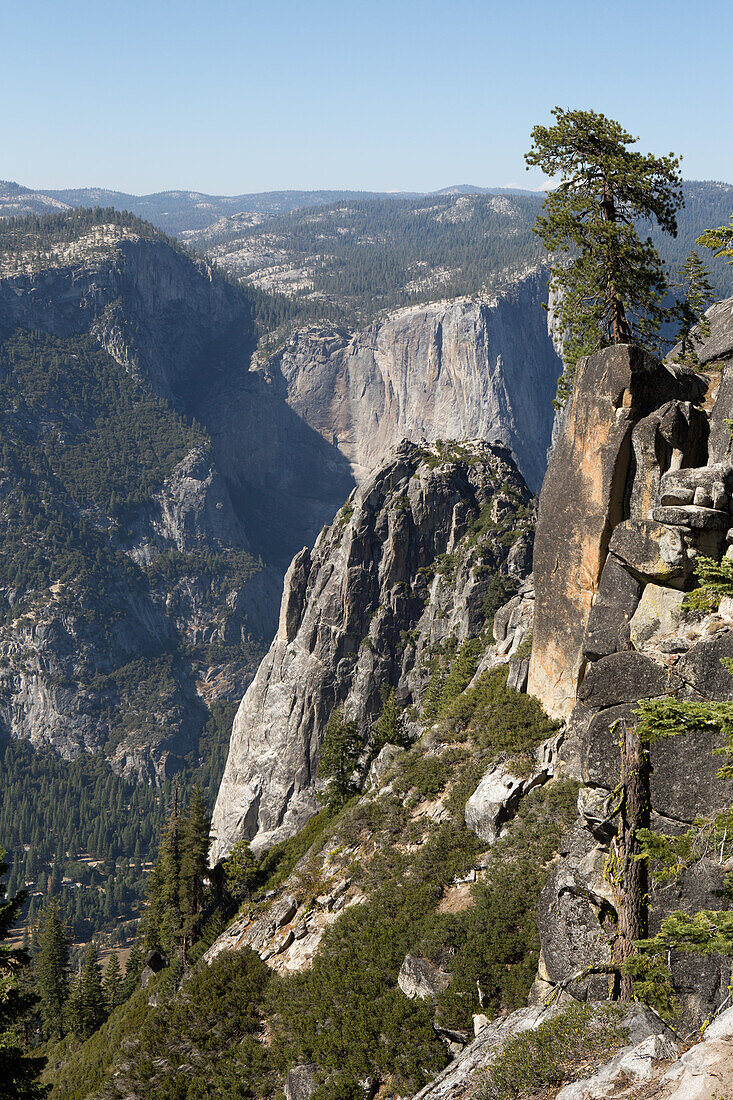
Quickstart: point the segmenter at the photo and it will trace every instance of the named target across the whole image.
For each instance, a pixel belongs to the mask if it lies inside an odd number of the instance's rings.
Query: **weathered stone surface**
[[[661,524],[672,525],[689,528],[696,531],[717,531],[726,529],[730,520],[729,516],[725,513],[709,507],[702,507],[695,504],[683,506],[656,507],[652,511],[652,519]]]
[[[598,709],[674,693],[681,685],[680,679],[671,670],[638,652],[628,651],[609,655],[590,665],[578,691],[578,698],[586,707]]]
[[[371,764],[368,773],[368,786],[376,788],[381,786],[385,777],[388,773],[397,759],[404,754],[406,750],[400,746],[389,744],[385,744]]]
[[[666,470],[705,464],[707,457],[708,423],[706,414],[690,402],[673,401],[663,405],[638,423],[632,433],[634,464],[629,506],[630,514],[641,519],[648,516],[652,508],[660,503],[660,478]]]
[[[657,635],[670,633],[680,622],[684,592],[656,585],[650,584],[644,588],[640,602],[631,619],[629,628],[631,644],[638,650]]]
[[[605,851],[596,844],[585,829],[577,826],[570,838],[568,855],[552,874],[542,892],[538,906],[538,925],[542,947],[542,959],[537,977],[551,985],[566,980],[589,966],[610,961],[609,931],[603,925],[611,913],[610,890],[604,878]],[[606,975],[587,975],[573,985],[573,995],[600,999],[607,995],[608,979]]]
[[[480,1028],[476,1036],[452,1062],[430,1083],[414,1096],[412,1100],[463,1100],[475,1093],[477,1071],[487,1068],[496,1056],[511,1039],[525,1031],[536,1029],[543,1021],[550,1019],[560,1011],[557,1007],[531,1006],[519,1009],[507,1016],[495,1020]]]
[[[491,765],[466,803],[465,812],[465,824],[481,839],[493,844],[498,838],[503,826],[515,812],[522,797],[536,786],[546,782],[551,770],[544,764],[535,767],[529,775],[524,777],[516,777],[506,765],[499,763]]]
[[[401,991],[410,999],[426,999],[435,1000],[440,993],[449,985],[452,979],[452,975],[433,964],[428,960],[420,956],[408,954],[403,961],[398,975],[397,984]]]
[[[347,456],[358,481],[386,459],[400,440],[485,438],[500,441],[511,449],[528,484],[536,492],[544,474],[553,425],[552,401],[562,367],[548,330],[548,318],[540,304],[546,297],[546,273],[534,270],[490,300],[460,299],[412,306],[395,311],[354,333],[325,321],[300,328],[265,367],[296,414]]]
[[[452,1062],[427,1086],[414,1096],[412,1100],[463,1100],[476,1095],[477,1080],[481,1080],[479,1071],[488,1069],[509,1041],[527,1031],[534,1030],[542,1023],[551,1019],[561,1011],[561,1007],[530,1006],[489,1022]],[[628,1032],[631,1045],[635,1046],[656,1035],[669,1036],[670,1032],[660,1021],[658,1016],[644,1005],[632,1004],[619,1019],[619,1027]],[[598,1008],[602,1010],[608,1006],[602,995],[598,1000]]]
[[[733,675],[720,663],[724,659],[733,659],[733,630],[723,628],[711,638],[702,640],[690,648],[679,660],[675,670],[698,697],[722,701],[733,700]]]
[[[629,641],[629,624],[638,606],[643,585],[610,553],[604,564],[598,591],[590,611],[582,647],[583,654],[592,660],[628,647]]]
[[[658,1063],[677,1057],[678,1048],[670,1033],[652,1035],[635,1044],[625,1047],[612,1059],[600,1068],[591,1076],[566,1086],[557,1093],[556,1100],[599,1100],[619,1095],[618,1088],[627,1089],[630,1083],[638,1084],[650,1080],[654,1075]]]
[[[310,1100],[317,1087],[317,1067],[315,1063],[308,1063],[294,1067],[289,1071],[285,1079],[284,1089],[286,1100]]]
[[[533,645],[528,690],[538,696],[551,716],[567,717],[571,711],[583,664],[583,638],[613,529],[624,519],[624,505],[630,461],[632,429],[637,422],[667,400],[695,400],[699,383],[673,373],[637,348],[618,346],[597,353],[579,364],[576,383],[564,415],[562,430],[555,444],[541,492],[535,546],[534,568],[536,591]]]
[[[662,505],[674,503],[674,499],[679,499],[685,495],[694,494],[700,489],[708,499],[706,506],[711,507],[715,486],[720,485],[727,494],[733,491],[733,466],[728,462],[711,462],[710,464],[694,467],[669,470],[662,475],[660,483],[660,501]]]
[[[609,552],[621,561],[625,567],[645,582],[651,582],[674,587],[682,587],[691,572],[691,566],[682,534],[677,528],[664,526],[647,520],[628,520],[621,523],[615,528],[609,544]]]
[[[721,761],[712,752],[718,743],[707,731],[694,731],[687,734],[655,741],[650,749],[651,771],[650,781],[652,805],[657,813],[676,820],[691,823],[698,817],[721,811],[730,803],[731,783],[716,777]],[[621,772],[621,758],[619,744],[620,731],[617,723],[634,721],[634,704],[608,708],[593,715],[588,722],[581,748],[583,781],[613,791],[619,783]]]
[[[485,570],[473,569],[480,559],[508,572],[509,547],[488,535],[480,546],[467,534],[470,519],[480,514],[513,516],[519,499],[529,505],[529,494],[505,448],[477,441],[460,445],[454,456],[404,442],[393,459],[366,481],[309,553],[300,554],[292,566],[282,604],[281,627],[235,717],[229,756],[214,811],[212,860],[220,860],[241,836],[252,840],[255,850],[295,833],[317,809],[315,783],[319,750],[327,721],[336,707],[367,737],[382,706],[382,689],[394,688],[401,706],[420,699],[429,679],[428,654],[432,646],[453,636],[460,642],[480,629],[489,580]],[[459,562],[449,586],[438,572],[427,586],[426,574],[447,551]],[[529,520],[515,525],[518,539],[530,526]]]

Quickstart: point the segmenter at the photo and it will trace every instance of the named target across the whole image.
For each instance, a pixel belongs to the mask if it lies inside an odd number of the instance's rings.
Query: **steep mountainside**
[[[283,349],[267,360],[264,368],[276,378],[291,409],[347,456],[358,481],[402,440],[483,438],[497,440],[510,448],[529,487],[538,488],[544,474],[554,415],[552,405],[561,364],[548,331],[548,318],[541,305],[546,294],[546,273],[539,270],[526,275],[492,299],[459,299],[399,310],[353,334],[334,323],[315,324],[298,330]]]
[[[392,460],[378,470],[356,491],[330,528],[324,529],[312,552],[304,549],[293,561],[287,573],[277,635],[242,703],[234,723],[229,755],[212,822],[214,863],[241,837],[253,838],[259,847],[295,833],[316,810],[316,766],[326,726],[336,708],[341,708],[346,721],[353,721],[366,744],[387,692],[393,691],[400,709],[419,703],[428,684],[435,646],[461,646],[481,632],[499,593],[512,588],[525,575],[531,552],[530,496],[505,448],[480,442],[422,447],[405,442]]]
[[[133,218],[97,210],[45,220],[6,223],[0,235],[0,412],[3,440],[2,520],[5,531],[0,581],[5,617],[2,633],[3,690],[0,711],[6,731],[73,756],[82,751],[104,751],[120,772],[159,779],[195,752],[210,702],[239,697],[273,631],[280,572],[289,556],[331,516],[353,484],[342,456],[297,418],[261,376],[247,369],[257,337],[255,310],[249,297],[171,245],[159,232]]]

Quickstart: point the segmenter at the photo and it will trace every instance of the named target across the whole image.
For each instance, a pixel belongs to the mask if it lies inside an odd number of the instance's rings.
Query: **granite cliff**
[[[546,272],[539,268],[517,279],[494,298],[462,298],[400,309],[354,333],[330,322],[299,328],[283,349],[267,361],[265,369],[273,377],[291,408],[346,456],[358,481],[387,457],[400,440],[485,438],[498,440],[510,448],[529,487],[536,491],[543,478],[553,422],[552,403],[561,366],[548,329],[549,318],[541,306],[546,297]]]
[[[338,706],[347,720],[355,721],[366,745],[383,703],[384,691],[393,690],[400,709],[420,703],[430,677],[432,651],[450,638],[457,646],[478,634],[484,623],[487,602],[500,574],[516,584],[526,576],[531,555],[530,495],[504,446],[479,442],[425,446],[403,442],[394,456],[356,490],[330,528],[325,528],[313,548],[296,554],[286,576],[277,635],[235,717],[227,764],[214,811],[212,861],[219,861],[239,838],[251,839],[257,849],[294,834],[316,810],[316,775],[318,755],[327,722]]]

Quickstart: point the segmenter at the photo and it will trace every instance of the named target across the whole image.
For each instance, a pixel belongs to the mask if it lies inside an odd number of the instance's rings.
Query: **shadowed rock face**
[[[461,299],[402,309],[354,334],[331,324],[316,324],[298,331],[282,352],[269,361],[266,368],[278,377],[290,406],[348,458],[358,481],[386,457],[400,440],[485,438],[498,440],[510,448],[527,483],[536,491],[544,474],[553,425],[552,402],[561,365],[548,332],[548,318],[541,305],[546,295],[546,274],[535,271],[491,301]]]
[[[401,707],[420,700],[431,646],[454,635],[460,642],[479,631],[491,573],[515,569],[524,576],[530,519],[514,513],[531,499],[505,448],[476,441],[442,452],[404,442],[391,460],[363,484],[330,527],[322,532],[312,552],[305,549],[294,558],[286,577],[277,636],[242,702],[233,726],[229,756],[214,812],[212,861],[221,860],[236,841],[246,836],[256,850],[293,834],[316,811],[316,774],[319,750],[327,721],[337,706],[347,720],[354,720],[366,740],[382,705],[381,688],[394,689]],[[455,573],[450,583],[435,568],[439,557],[449,552]],[[491,526],[503,519],[513,528],[507,541],[492,537]],[[488,528],[480,540],[471,532],[471,522],[481,515]]]
[[[5,621],[0,632],[0,728],[8,735],[51,747],[68,759],[86,751],[106,751],[117,771],[146,780],[161,780],[180,767],[184,756],[195,749],[210,701],[239,699],[275,630],[282,573],[295,550],[314,537],[354,487],[345,457],[300,419],[260,373],[248,370],[256,336],[250,301],[211,269],[161,240],[148,240],[118,226],[100,226],[0,279],[0,341],[23,329],[64,340],[84,336],[95,338],[110,356],[110,375],[118,364],[167,405],[202,424],[211,442],[194,446],[121,526],[109,525],[110,544],[144,569],[164,554],[190,558],[148,585],[142,574],[138,591],[127,577],[108,588],[116,609],[82,606],[73,593],[55,586],[31,619]],[[131,692],[112,697],[103,680],[134,659],[150,661],[171,650],[176,652],[169,678],[152,671],[145,692],[145,714],[132,713]],[[212,555],[245,554],[262,557],[265,566],[243,579],[207,575],[205,563]],[[42,441],[57,410],[50,397],[48,409],[35,405],[28,415],[28,437]],[[77,432],[94,431],[94,417],[82,402],[68,413]],[[129,733],[120,740],[110,724],[123,714]],[[18,594],[0,589],[3,618]],[[1,414],[13,416],[12,401]],[[193,664],[183,648],[197,654]]]
[[[626,517],[627,485],[631,464],[631,435],[636,424],[665,402],[676,400],[683,402],[700,397],[700,387],[694,375],[677,375],[640,349],[620,345],[597,353],[579,363],[575,386],[566,408],[540,496],[534,563],[536,602],[533,647],[528,690],[539,697],[548,713],[555,717],[569,716],[584,663],[582,644],[594,597],[597,593],[612,531]]]
[[[608,954],[618,901],[605,871],[616,826],[613,808],[622,768],[618,726],[636,721],[641,701],[667,697],[698,702],[733,700],[733,678],[727,668],[733,654],[731,614],[723,603],[717,611],[689,614],[683,604],[684,592],[695,585],[694,562],[700,553],[720,559],[733,532],[733,467],[720,450],[707,452],[708,427],[706,413],[695,405],[695,376],[673,377],[655,360],[634,361],[629,349],[617,347],[583,363],[541,494],[534,569],[536,608],[530,684],[550,710],[569,717],[559,749],[560,767],[584,783],[578,803],[578,824],[542,895],[538,913],[542,948],[537,995]],[[678,835],[700,818],[727,811],[733,797],[730,780],[719,776],[721,739],[705,728],[652,741],[648,749],[652,828],[666,835]],[[671,952],[670,966],[685,1025],[696,1025],[724,999],[730,971],[730,962],[715,955],[702,960]],[[711,853],[671,882],[652,885],[651,932],[665,916],[680,908],[687,913],[730,906],[720,889],[720,860]],[[719,355],[728,337],[728,305],[715,315],[711,344]],[[733,403],[721,384],[711,418],[712,428],[733,416]],[[588,977],[573,983],[574,994],[598,995],[604,978]]]

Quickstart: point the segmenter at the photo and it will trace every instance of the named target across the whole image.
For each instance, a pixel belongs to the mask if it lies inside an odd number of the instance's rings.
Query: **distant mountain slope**
[[[495,290],[521,270],[540,262],[545,255],[531,229],[542,205],[542,195],[518,192],[466,193],[470,189],[458,187],[437,195],[402,200],[342,201],[318,208],[301,209],[274,216],[243,214],[220,220],[203,231],[185,234],[186,240],[234,275],[256,286],[285,293],[297,300],[322,303],[323,308],[338,306],[352,322],[366,323],[381,309]],[[726,223],[733,208],[733,186],[724,183],[689,181],[684,186],[686,206],[678,213],[679,233],[676,239],[653,232],[652,237],[670,271],[671,282],[699,235],[708,227]],[[721,298],[733,294],[733,268],[704,254],[716,292]]]
[[[52,190],[36,190],[8,181],[0,181],[0,217],[40,214],[56,210],[102,206],[134,213],[174,236],[205,229],[221,218],[241,213],[274,214],[286,213],[300,208],[331,204],[335,202],[379,199],[389,201],[422,197],[422,192],[385,192],[342,190],[286,190],[221,196],[186,190],[166,191],[142,196],[103,188],[87,188]],[[434,194],[533,194],[528,192],[510,188],[484,188],[471,185],[458,185],[444,189]]]
[[[296,190],[250,193],[232,196],[217,196],[188,190],[168,191],[142,196],[101,188],[90,188],[51,190],[33,190],[11,182],[0,181],[0,217],[45,213],[55,210],[101,206],[129,212],[146,219],[156,226],[176,236],[184,232],[203,229],[222,217],[242,212],[277,214],[303,207],[315,206],[346,200],[416,197],[409,193],[330,190],[300,191]]]
[[[272,634],[281,574],[288,560],[332,515],[353,484],[344,458],[294,414],[248,362],[257,338],[255,299],[232,284],[132,216],[101,209],[0,223],[0,524],[4,552],[0,560],[0,725],[6,734],[52,746],[68,759],[86,751],[102,751],[125,775],[161,779],[195,757],[211,704],[239,697]]]
[[[538,264],[544,252],[531,230],[542,202],[539,196],[477,195],[443,195],[393,201],[348,201],[261,219],[245,215],[221,221],[200,234],[187,235],[187,240],[231,273],[256,286],[341,310],[345,320],[363,324],[385,309],[498,289],[520,272]]]

